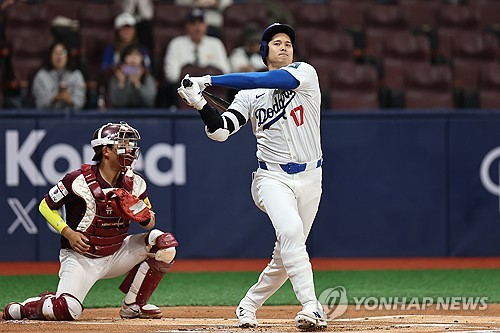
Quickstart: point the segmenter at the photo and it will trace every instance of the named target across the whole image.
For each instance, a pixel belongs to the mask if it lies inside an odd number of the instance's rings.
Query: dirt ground
[[[119,317],[117,308],[95,309],[86,309],[80,319],[72,322],[18,321],[5,321],[0,319],[0,333],[33,332],[74,333],[126,333],[130,332],[147,333],[176,332],[180,333],[197,332],[297,332],[293,320],[300,306],[265,306],[257,312],[259,326],[254,329],[241,329],[237,327],[237,321],[234,314],[234,307],[162,307],[164,318],[147,320],[142,319],[124,320]],[[374,310],[363,307],[349,306],[346,312],[339,317],[330,321],[327,331],[332,332],[367,333],[385,333],[462,332],[481,333],[500,332],[500,304],[488,304],[484,310],[464,310],[463,305],[454,310],[437,309],[436,305],[423,308],[404,309],[400,306],[395,309],[378,308]],[[500,258],[407,258],[403,259],[312,259],[314,270],[363,269],[428,269],[445,268],[449,269],[466,268],[500,268]],[[198,271],[261,270],[268,260],[178,260],[174,269],[178,271]],[[0,275],[18,274],[57,274],[58,262],[45,263],[0,263]]]
[[[165,316],[161,319],[142,319],[124,320],[119,318],[118,309],[86,309],[79,320],[72,322],[14,321],[0,321],[0,332],[10,333],[21,332],[41,332],[68,333],[72,332],[87,333],[95,332],[104,333],[122,333],[126,332],[145,333],[176,332],[182,333],[193,332],[239,332],[243,331],[258,332],[297,332],[293,319],[296,313],[300,308],[296,306],[265,306],[258,311],[259,326],[254,329],[241,329],[237,327],[237,321],[234,316],[234,307],[167,307],[161,308]],[[459,311],[453,310],[445,311],[429,308],[417,311],[395,310],[380,310],[370,311],[355,309],[353,305],[339,318],[330,321],[327,331],[332,332],[368,333],[443,332],[474,332],[478,333],[495,332],[500,332],[500,304],[488,304],[487,309],[480,311]]]

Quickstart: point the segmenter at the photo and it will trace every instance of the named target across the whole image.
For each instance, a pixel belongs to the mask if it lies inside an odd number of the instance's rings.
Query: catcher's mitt
[[[106,194],[107,201],[109,202],[114,212],[119,216],[126,219],[131,220],[138,222],[142,224],[149,222],[152,213],[150,209],[144,201],[140,199],[136,196],[123,189],[119,188],[111,191]]]

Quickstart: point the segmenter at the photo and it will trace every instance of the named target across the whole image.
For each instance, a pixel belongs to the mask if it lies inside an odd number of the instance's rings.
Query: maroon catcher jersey
[[[87,209],[85,201],[81,196],[74,192],[78,186],[88,186],[85,182],[78,181],[80,174],[83,178],[82,169],[78,169],[65,175],[44,197],[50,209],[54,210],[58,210],[63,206],[65,206],[66,214],[66,222],[74,231],[82,220]],[[115,187],[113,187],[105,181],[100,173],[97,165],[92,165],[91,169],[96,176],[97,181],[101,189],[124,188],[123,178],[123,174],[120,174]],[[61,236],[61,248],[71,248],[68,240],[63,236]],[[142,193],[136,194],[139,198],[144,200],[147,196],[145,189]],[[140,175],[134,172],[134,178],[139,177],[145,183]]]

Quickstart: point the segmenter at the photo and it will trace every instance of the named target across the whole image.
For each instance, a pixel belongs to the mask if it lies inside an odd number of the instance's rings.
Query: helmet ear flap
[[[267,61],[266,58],[268,54],[268,43],[266,41],[262,40],[260,46],[260,54],[265,65],[267,65]]]

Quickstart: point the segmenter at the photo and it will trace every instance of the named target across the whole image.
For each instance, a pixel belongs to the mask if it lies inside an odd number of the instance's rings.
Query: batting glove
[[[211,75],[205,75],[205,76],[199,77],[189,77],[189,78],[192,82],[197,83],[201,91],[202,91],[207,87],[212,85]],[[188,76],[187,74],[186,76]]]
[[[193,83],[190,87],[185,87],[181,84],[177,91],[179,95],[189,106],[193,107],[198,110],[201,110],[207,102],[204,98],[198,85]]]

